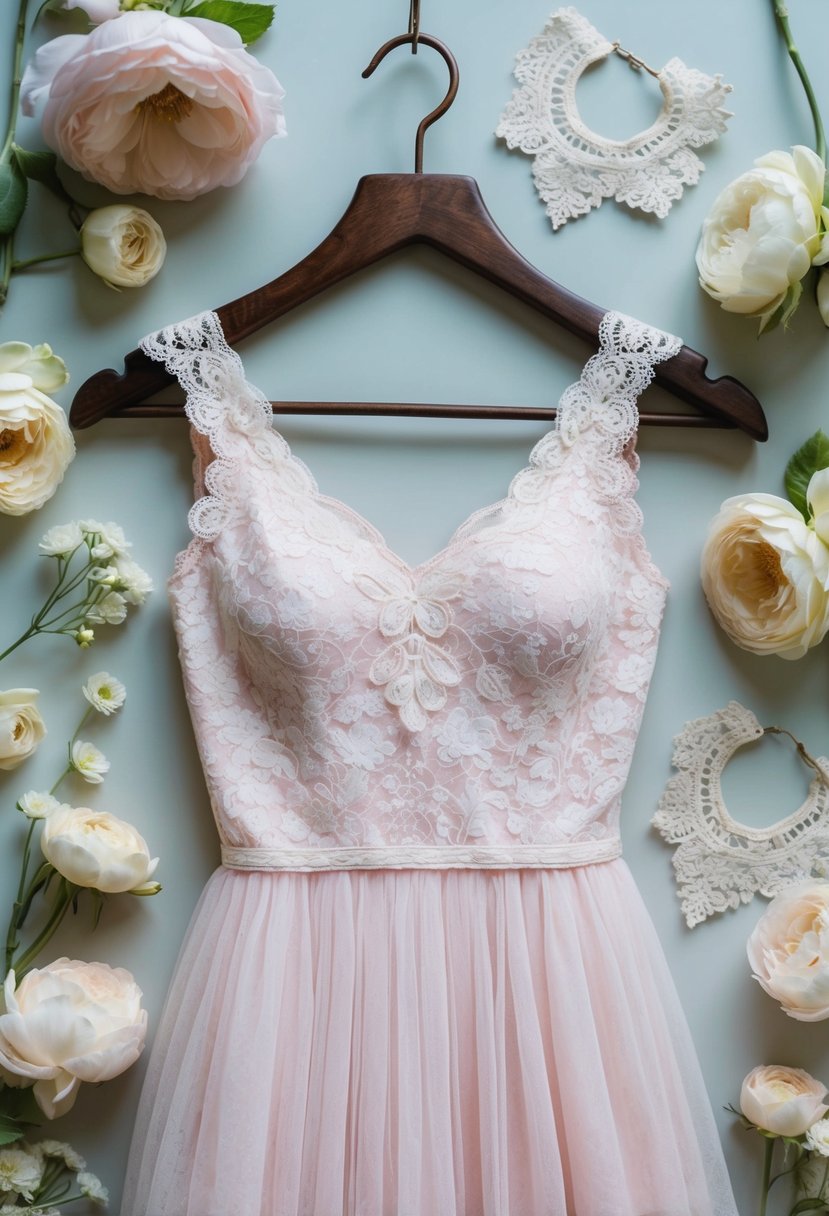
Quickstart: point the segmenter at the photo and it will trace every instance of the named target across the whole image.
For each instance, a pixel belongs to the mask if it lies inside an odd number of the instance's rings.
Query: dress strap
[[[168,372],[176,378],[185,392],[185,413],[194,431],[196,491],[206,494],[191,507],[189,522],[194,534],[206,540],[215,539],[232,513],[235,501],[236,465],[271,427],[271,408],[264,396],[246,380],[241,360],[225,339],[218,316],[213,312],[204,312],[146,336],[140,343],[141,350],[150,358],[163,364]]]

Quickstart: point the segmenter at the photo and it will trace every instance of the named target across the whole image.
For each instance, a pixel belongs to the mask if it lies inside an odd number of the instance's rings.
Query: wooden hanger
[[[303,260],[268,284],[216,309],[228,343],[233,345],[327,289],[408,245],[426,244],[498,286],[596,347],[600,322],[606,310],[576,296],[538,271],[510,244],[487,211],[476,181],[470,177],[422,173],[423,140],[426,129],[447,111],[457,92],[459,75],[455,59],[441,41],[422,33],[410,20],[410,31],[383,44],[362,75],[368,78],[391,50],[405,44],[430,46],[441,54],[449,68],[450,84],[444,100],[420,123],[415,140],[415,173],[367,175],[360,179],[348,209],[325,240]],[[656,367],[655,380],[676,396],[699,409],[702,414],[662,413],[640,409],[642,421],[656,425],[736,427],[762,442],[769,432],[761,404],[745,385],[730,377],[707,378],[707,358],[684,345],[677,355]],[[181,404],[144,402],[174,379],[161,366],[136,349],[125,357],[123,375],[109,368],[94,374],[76,391],[69,419],[80,430],[106,417],[182,417]],[[430,416],[551,420],[555,410],[544,408],[398,403],[272,402],[274,413]]]

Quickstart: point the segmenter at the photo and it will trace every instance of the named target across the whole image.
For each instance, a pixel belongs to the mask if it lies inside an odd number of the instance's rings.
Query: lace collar
[[[515,76],[519,84],[502,115],[495,133],[508,144],[534,157],[533,179],[555,229],[599,206],[606,197],[664,218],[686,185],[696,184],[704,166],[692,149],[712,142],[723,132],[730,113],[721,106],[732,86],[689,67],[674,57],[656,74],[664,98],[661,112],[651,127],[625,141],[607,139],[586,128],[576,105],[576,85],[588,66],[608,56],[618,45],[607,40],[573,7],[555,10],[542,31],[517,56]]]
[[[769,827],[752,828],[734,820],[723,803],[720,778],[727,763],[739,747],[763,736],[764,730],[752,712],[734,700],[723,709],[686,724],[674,741],[673,766],[678,770],[665,787],[653,822],[667,842],[678,845],[673,858],[678,895],[689,928],[714,914],[750,902],[755,892],[770,897],[792,884],[815,874],[824,874],[829,858],[829,759],[820,756],[814,763],[822,770],[812,781],[805,801],[797,811]]]

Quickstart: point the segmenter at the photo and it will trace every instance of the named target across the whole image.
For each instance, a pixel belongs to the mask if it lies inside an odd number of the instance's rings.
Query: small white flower
[[[114,713],[123,706],[126,696],[126,689],[120,681],[106,672],[98,672],[89,677],[82,690],[85,698],[98,712],[108,716]]]
[[[16,1192],[28,1200],[32,1199],[41,1179],[43,1171],[42,1163],[30,1153],[20,1148],[12,1147],[0,1148],[0,1195],[6,1197],[9,1192]]]
[[[109,557],[123,554],[133,546],[128,542],[122,528],[113,522],[104,523],[94,520],[81,521],[80,525],[84,532],[93,542],[93,548],[101,547],[100,557]],[[93,552],[93,556],[98,558],[100,554]]]
[[[18,807],[29,819],[44,819],[63,806],[55,797],[48,793],[44,792],[29,791],[16,802]]]
[[[94,630],[87,627],[83,627],[76,631],[74,635],[76,642],[81,649],[85,649],[89,648],[94,640]]]
[[[120,624],[125,620],[127,613],[126,601],[123,595],[118,592],[112,591],[87,609],[86,616],[87,621],[92,624]]]
[[[88,574],[89,579],[97,583],[105,586],[114,587],[120,584],[121,580],[117,566],[111,564],[106,566],[95,566],[91,568]]]
[[[101,751],[90,742],[77,739],[73,744],[71,750],[71,767],[87,782],[91,784],[99,784],[103,782],[104,774],[110,770],[110,763]]]
[[[85,1171],[78,1173],[76,1181],[82,1194],[94,1202],[99,1204],[106,1205],[109,1199],[108,1190],[94,1174]]]
[[[39,547],[43,555],[67,557],[77,549],[83,542],[83,535],[80,526],[76,521],[54,526],[46,532],[40,542]]]
[[[816,1153],[821,1156],[829,1158],[829,1119],[823,1118],[812,1124],[806,1131],[806,1145],[809,1151]]]
[[[52,1139],[45,1139],[27,1147],[33,1155],[62,1160],[67,1168],[75,1172],[86,1170],[86,1160],[69,1144]]]
[[[153,582],[148,573],[129,557],[120,556],[117,565],[120,581],[120,588],[129,602],[135,605],[142,605],[147,596],[153,589]]]

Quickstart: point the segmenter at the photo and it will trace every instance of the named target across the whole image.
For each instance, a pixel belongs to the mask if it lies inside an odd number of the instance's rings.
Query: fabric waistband
[[[222,845],[222,863],[226,868],[251,871],[320,871],[345,869],[461,869],[570,868],[609,861],[622,856],[621,840],[617,837],[583,842],[541,846],[531,845],[481,846],[416,845],[361,847],[284,849],[247,848]]]

